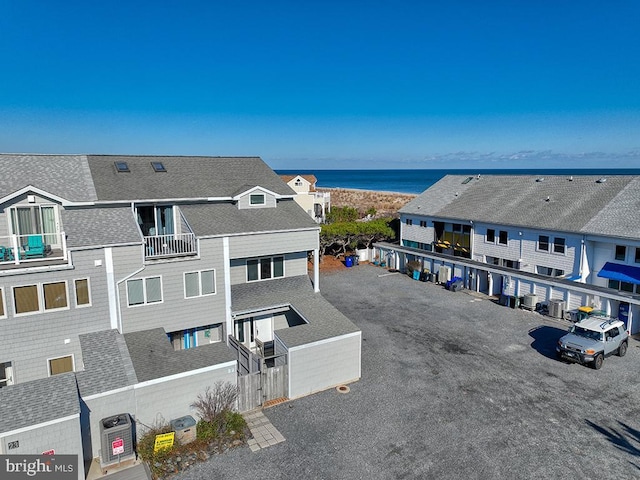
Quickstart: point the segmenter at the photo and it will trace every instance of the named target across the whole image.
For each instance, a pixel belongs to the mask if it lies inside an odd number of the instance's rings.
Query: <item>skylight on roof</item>
[[[118,161],[114,162],[117,172],[130,172],[127,162],[121,161]]]
[[[165,167],[162,162],[154,161],[152,161],[151,164],[155,172],[167,172],[166,168]]]

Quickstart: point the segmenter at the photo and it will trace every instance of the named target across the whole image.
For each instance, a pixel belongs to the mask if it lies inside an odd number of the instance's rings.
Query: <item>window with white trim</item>
[[[275,257],[270,257],[247,260],[247,282],[249,282],[284,277],[284,256],[277,256]]]
[[[487,229],[486,234],[486,242],[493,243],[495,243],[495,230],[493,229]]]
[[[191,272],[184,272],[184,292],[185,298],[191,298],[212,295],[216,293],[215,284],[215,270],[206,270]]]
[[[49,358],[48,363],[49,375],[51,376],[63,373],[70,372],[74,371],[74,362],[73,355],[69,355],[67,356],[50,359]]]
[[[128,306],[136,306],[162,302],[162,284],[160,276],[128,280],[127,283],[127,296]]]
[[[68,298],[66,281],[40,284],[19,286],[13,287],[13,296],[15,312],[16,315],[35,313],[54,310],[67,309],[69,305]]]
[[[502,245],[507,245],[508,243],[508,235],[507,231],[499,231],[498,243]]]
[[[626,257],[626,246],[622,245],[616,245],[615,248],[615,260],[621,261],[625,261]]]
[[[4,298],[4,289],[0,287],[0,318],[6,318],[6,312]]]
[[[536,266],[536,273],[547,276],[558,277],[562,276],[565,274],[564,270],[550,267],[540,266]]]
[[[538,250],[548,252],[549,250],[549,236],[541,235],[539,236],[538,245]]]
[[[561,237],[555,237],[554,240],[553,248],[553,252],[556,253],[564,254],[565,252],[565,239]]]
[[[263,194],[251,194],[250,197],[250,204],[253,205],[264,205],[265,203],[265,195]]]
[[[89,283],[88,277],[83,279],[78,279],[74,280],[76,307],[85,307],[91,305],[91,301]]]

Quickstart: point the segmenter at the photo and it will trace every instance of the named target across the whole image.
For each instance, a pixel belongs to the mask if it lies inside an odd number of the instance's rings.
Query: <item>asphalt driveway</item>
[[[450,292],[437,285],[415,281],[403,274],[389,274],[382,268],[364,264],[320,277],[322,294],[362,329],[362,380],[352,384],[347,395],[333,389],[267,409],[264,413],[287,441],[254,453],[243,447],[196,466],[176,478],[181,480],[250,478],[259,479],[377,479],[446,478],[455,479],[534,478],[640,478],[640,356],[639,343],[632,339],[627,356],[606,358],[602,370],[557,361],[554,356],[555,342],[569,326],[566,322],[498,305],[487,298],[465,292]]]

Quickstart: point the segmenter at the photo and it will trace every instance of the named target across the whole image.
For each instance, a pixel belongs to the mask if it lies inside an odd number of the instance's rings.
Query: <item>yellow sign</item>
[[[156,435],[154,446],[154,453],[164,449],[170,448],[174,445],[174,440],[175,432],[168,433]]]

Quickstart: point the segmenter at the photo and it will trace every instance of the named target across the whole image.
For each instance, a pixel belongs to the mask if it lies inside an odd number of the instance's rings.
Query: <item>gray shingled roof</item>
[[[186,350],[174,351],[163,328],[157,328],[143,331],[127,333],[124,335],[131,357],[138,381],[142,382],[227,362],[237,360],[233,353],[224,342],[205,345]]]
[[[125,244],[132,243],[142,243],[142,238],[137,224],[129,206],[125,207],[104,207],[80,208],[61,211],[62,224],[67,238],[67,246],[72,247]]]
[[[74,373],[70,372],[42,379],[10,386],[0,389],[0,403],[3,413],[0,417],[0,433],[51,421],[80,413],[79,397]]]
[[[184,205],[180,207],[187,221],[197,236],[224,235],[239,233],[273,231],[306,228],[319,228],[310,216],[293,200],[279,200],[275,208],[239,209],[235,205],[228,203]]]
[[[615,229],[621,236],[640,237],[640,202],[638,194],[640,187],[640,177],[619,175],[606,177],[606,181],[600,184],[596,181],[602,177],[593,175],[567,176],[544,176],[543,181],[536,181],[541,177],[530,175],[485,175],[474,177],[467,183],[463,183],[470,176],[448,175],[400,209],[401,213],[453,219],[465,221],[470,220],[492,224],[507,225],[566,232],[611,234],[610,229]]]
[[[31,185],[52,194],[70,201],[92,201],[97,199],[86,157],[82,155],[40,155],[0,154],[0,197],[4,197]]]
[[[320,293],[314,293],[310,279],[306,276],[296,276],[248,284],[233,285],[231,289],[232,299],[232,313],[239,313],[254,310],[262,310],[281,305],[291,305],[309,323],[275,331],[279,337],[287,347],[293,347],[360,331],[358,327],[324,298]]]
[[[77,372],[77,381],[80,394],[84,397],[113,390],[137,383],[137,380],[131,359],[123,337],[116,329],[79,335],[83,355],[84,371]]]
[[[258,185],[278,194],[287,195],[295,195],[294,191],[258,157],[198,157],[176,156],[131,156],[89,155],[88,160],[98,198],[102,201],[230,197],[242,186],[248,185],[250,188]],[[128,163],[130,172],[117,173],[114,164],[117,160]],[[152,162],[162,162],[167,172],[155,172],[151,166]]]

